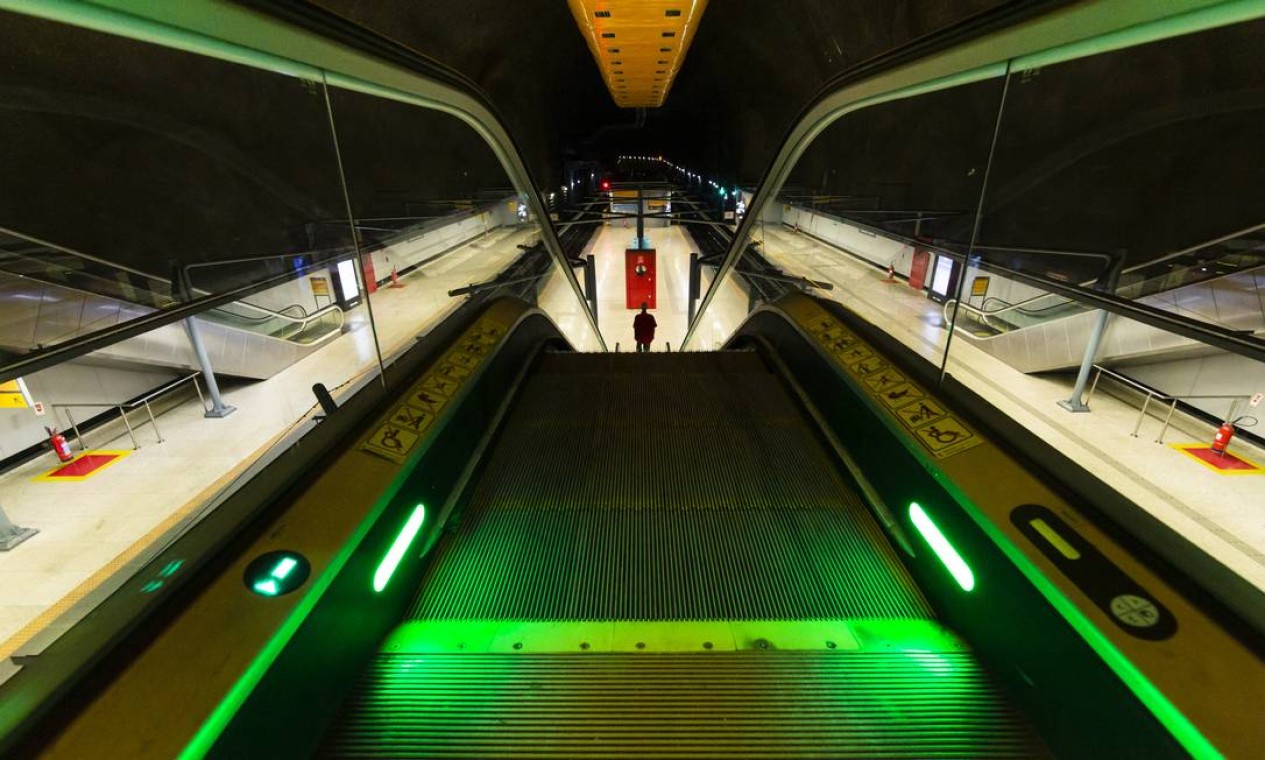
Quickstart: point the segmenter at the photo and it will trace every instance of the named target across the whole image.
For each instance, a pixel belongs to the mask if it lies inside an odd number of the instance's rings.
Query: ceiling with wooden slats
[[[596,61],[602,76],[616,104],[625,108],[655,108],[663,105],[685,57],[708,0],[568,0],[573,15]]]

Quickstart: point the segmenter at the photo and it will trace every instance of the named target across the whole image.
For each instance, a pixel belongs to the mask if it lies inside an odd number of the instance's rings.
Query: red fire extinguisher
[[[1225,421],[1216,432],[1211,447],[1213,451],[1223,456],[1234,435],[1235,431],[1234,424],[1230,421]]]
[[[65,462],[71,461],[74,457],[66,438],[55,428],[45,427],[50,436],[49,440],[60,461]]]
[[[1245,415],[1232,420],[1225,420],[1215,434],[1211,447],[1214,452],[1224,455],[1236,431],[1236,425],[1243,427],[1253,427],[1257,422],[1257,418]]]

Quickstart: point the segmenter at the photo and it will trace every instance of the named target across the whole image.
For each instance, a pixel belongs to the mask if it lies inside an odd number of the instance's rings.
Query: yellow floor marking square
[[[71,462],[60,463],[54,468],[32,479],[36,481],[47,482],[81,481],[91,477],[112,466],[133,452],[129,450],[90,450],[79,453]]]

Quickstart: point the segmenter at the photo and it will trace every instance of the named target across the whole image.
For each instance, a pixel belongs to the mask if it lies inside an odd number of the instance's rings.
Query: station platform
[[[133,450],[125,428],[116,421],[89,438],[95,451],[120,452],[117,462],[81,478],[45,478],[60,465],[52,451],[0,475],[0,505],[15,524],[39,529],[40,533],[9,552],[0,552],[0,659],[35,653],[85,614],[129,575],[217,504],[217,499],[313,425],[317,406],[310,387],[322,382],[337,399],[364,386],[377,372],[378,358],[365,306],[349,312],[345,332],[315,353],[266,380],[247,384],[224,383],[224,400],[238,411],[222,419],[205,419],[191,390],[183,402],[162,412],[158,418],[165,441],[160,444],[149,427],[138,428],[139,449]],[[499,230],[475,240],[401,277],[401,288],[381,287],[370,298],[382,355],[387,362],[460,305],[446,291],[490,279],[521,251],[516,247],[535,233],[527,230]]]
[[[239,410],[225,419],[205,420],[195,403],[184,403],[159,417],[167,441],[158,445],[142,431],[140,449],[132,451],[121,425],[112,441],[98,435],[101,450],[124,452],[118,461],[83,479],[40,479],[57,466],[52,452],[0,476],[0,502],[15,523],[39,528],[41,534],[12,552],[0,553],[0,659],[37,652],[111,592],[127,568],[142,565],[216,504],[216,499],[315,423],[311,384],[321,381],[338,397],[364,386],[376,371],[377,357],[364,308],[349,316],[349,330],[325,348],[267,381],[227,388],[225,399]],[[1265,501],[1265,476],[1225,476],[1176,447],[1152,442],[1159,422],[1149,418],[1138,437],[1131,436],[1138,408],[1100,391],[1089,414],[1070,414],[1056,405],[1070,393],[1071,376],[1026,376],[963,341],[954,341],[948,370],[996,406],[1260,589],[1265,589],[1265,523],[1253,509]],[[820,294],[838,301],[938,364],[947,338],[940,306],[902,283],[884,282],[884,273],[839,250],[787,229],[764,229],[768,259],[792,273],[834,283],[835,290]],[[476,241],[401,279],[405,288],[382,288],[371,297],[382,353],[388,360],[458,306],[447,290],[488,279],[502,268],[520,240],[511,234],[489,251],[487,241]],[[648,228],[647,233],[659,254],[658,331],[653,349],[678,351],[686,331],[689,252],[696,249],[685,227]],[[623,256],[635,233],[629,226],[603,226],[584,252],[596,256],[599,291],[599,324],[609,350],[633,351],[632,311],[623,308]],[[540,295],[540,305],[582,352],[599,349],[564,278],[555,270]],[[747,296],[734,282],[726,282],[701,325],[695,348],[716,349],[746,314]],[[1201,443],[1213,433],[1202,423],[1178,420],[1166,441],[1173,444]],[[1238,439],[1231,450],[1248,460],[1265,464],[1265,451]]]
[[[961,339],[952,342],[947,370],[982,397],[1261,590],[1265,590],[1265,522],[1260,507],[1265,504],[1265,474],[1220,473],[1184,451],[1181,445],[1210,443],[1215,430],[1203,421],[1176,416],[1163,444],[1154,442],[1163,420],[1150,417],[1143,421],[1137,437],[1131,435],[1140,413],[1137,406],[1112,396],[1105,382],[1092,399],[1092,412],[1073,414],[1058,406],[1071,392],[1075,374],[1026,375]],[[938,365],[942,360],[947,337],[942,306],[902,281],[886,282],[886,273],[844,251],[785,227],[765,224],[755,235],[766,257],[789,272],[836,285],[834,290],[816,294],[839,302],[901,341],[904,345]],[[1237,437],[1229,450],[1247,461],[1265,466],[1265,450]]]

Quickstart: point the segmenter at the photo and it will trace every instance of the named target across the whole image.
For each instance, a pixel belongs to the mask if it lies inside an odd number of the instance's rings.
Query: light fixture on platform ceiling
[[[627,108],[651,108],[663,105],[677,73],[681,67],[708,0],[568,0],[569,6],[617,105]]]

